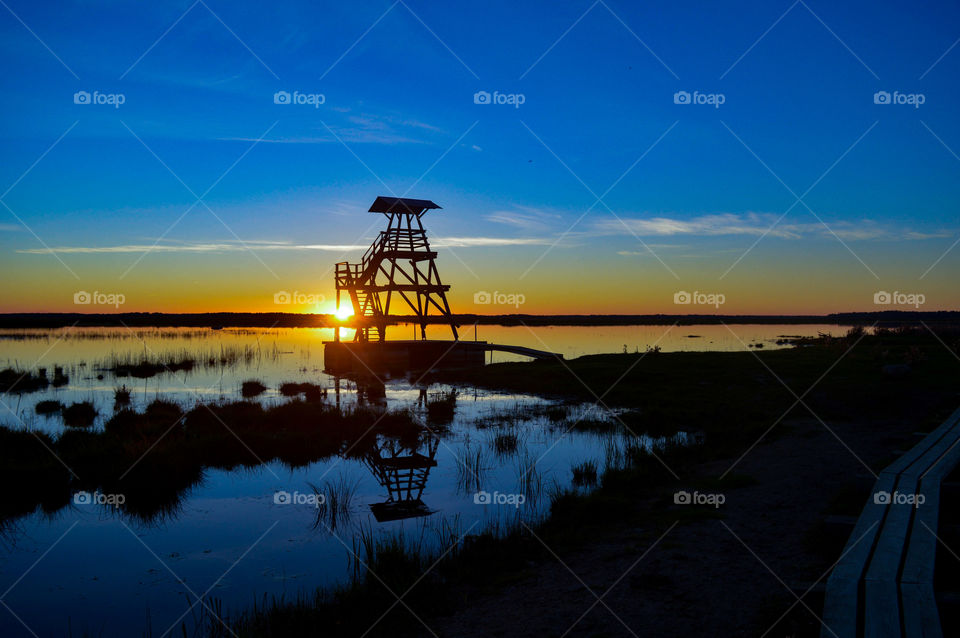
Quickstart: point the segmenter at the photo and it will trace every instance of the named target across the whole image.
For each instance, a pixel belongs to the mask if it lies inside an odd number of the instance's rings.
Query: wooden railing
[[[940,483],[960,461],[960,410],[957,410],[940,426],[881,473],[839,560],[828,580],[824,605],[822,638],[908,637],[943,638],[933,587],[933,576],[936,554]]]
[[[343,288],[363,282],[369,278],[372,269],[377,268],[375,261],[379,261],[378,255],[388,251],[406,251],[413,252],[429,250],[429,245],[424,230],[391,229],[387,231],[381,231],[362,256],[360,263],[340,262],[336,264],[335,278],[337,287]]]

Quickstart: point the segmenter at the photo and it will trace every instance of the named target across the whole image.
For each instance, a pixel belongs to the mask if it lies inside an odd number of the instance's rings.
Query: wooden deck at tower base
[[[539,359],[562,359],[562,355],[519,346],[492,344],[482,341],[418,340],[395,340],[362,342],[324,341],[324,363],[326,372],[334,374],[355,374],[391,372],[426,371],[435,368],[461,368],[478,367],[485,364],[485,352],[494,350],[514,353]]]

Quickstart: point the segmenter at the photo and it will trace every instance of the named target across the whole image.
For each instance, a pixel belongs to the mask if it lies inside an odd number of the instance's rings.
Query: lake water
[[[350,578],[352,549],[360,529],[376,534],[403,534],[409,542],[429,545],[452,531],[458,536],[535,520],[547,512],[550,491],[573,485],[573,466],[616,464],[629,440],[624,434],[568,429],[569,422],[610,419],[590,405],[567,406],[566,421],[552,417],[548,401],[535,397],[459,387],[452,425],[417,442],[416,458],[429,460],[410,494],[396,492],[390,463],[372,455],[361,459],[334,456],[296,468],[279,460],[235,470],[206,469],[201,480],[181,494],[176,508],[148,520],[78,494],[70,506],[0,521],[0,600],[9,608],[0,610],[0,635],[140,635],[149,626],[156,637],[192,626],[197,595],[221,600],[226,612],[242,610],[267,596],[291,597]],[[38,401],[91,402],[99,413],[91,429],[98,432],[114,413],[114,389],[123,385],[131,390],[131,408],[140,411],[157,398],[189,406],[240,401],[242,381],[257,379],[269,388],[254,400],[268,406],[290,401],[277,390],[282,383],[308,381],[328,388],[326,401],[348,407],[364,399],[353,382],[323,374],[322,342],[333,338],[331,329],[87,329],[0,331],[0,368],[61,370],[70,382],[33,393],[0,395],[0,425],[60,435],[66,428],[61,417],[36,414]],[[843,333],[846,329],[833,325],[723,325],[715,326],[519,327],[480,326],[477,337],[483,340],[558,352],[568,356],[659,347],[662,351],[741,350],[759,343],[774,349],[780,337]],[[329,481],[354,487],[349,510],[331,530],[332,521],[320,515],[312,486]],[[112,368],[145,359],[175,362],[189,355],[197,361],[190,370],[163,372],[147,378],[118,377]],[[408,378],[388,381],[381,403],[390,408],[408,407],[422,419],[421,388]],[[394,326],[387,336],[411,339],[412,326]],[[394,443],[385,437],[377,442],[385,459]],[[496,353],[492,361],[520,360],[524,357]],[[452,390],[443,386],[426,388],[428,396]],[[440,327],[431,327],[430,338],[447,338]],[[641,447],[666,443],[641,439]]]

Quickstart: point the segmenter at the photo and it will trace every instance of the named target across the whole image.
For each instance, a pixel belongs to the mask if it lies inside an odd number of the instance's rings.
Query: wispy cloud
[[[390,130],[395,127],[419,129],[439,133],[446,133],[443,129],[427,123],[411,118],[405,118],[387,114],[378,114],[360,113],[360,114],[348,116],[349,121],[365,129],[372,130]]]
[[[474,247],[497,246],[543,245],[548,245],[552,243],[552,239],[548,238],[529,237],[525,238],[483,237],[445,237],[438,238],[432,242],[433,246],[440,247]]]
[[[290,144],[316,144],[337,143],[341,140],[347,143],[395,145],[396,144],[430,144],[432,137],[446,135],[446,130],[412,118],[405,118],[390,114],[359,113],[345,116],[341,123],[328,122],[327,126],[336,136],[331,135],[324,130],[318,135],[303,135],[261,139],[261,143]],[[228,141],[255,142],[258,138],[237,137],[219,138]],[[350,109],[336,109],[344,114],[349,113]]]
[[[428,141],[385,131],[374,131],[351,127],[331,126],[331,128],[342,141],[349,143],[369,143],[390,145],[407,143],[416,144],[424,144]],[[261,140],[257,138],[235,137],[217,138],[223,141],[256,142],[278,144],[318,144],[339,143],[337,139],[332,136],[323,137],[311,136],[299,136],[295,137],[275,138],[265,138]]]
[[[309,251],[344,252],[366,250],[369,244],[313,244],[282,241],[260,240],[191,242],[168,241],[155,245],[151,243],[138,243],[98,246],[61,246],[38,248],[19,249],[15,252],[23,254],[90,254],[153,253],[216,253],[243,252],[252,246],[257,252],[268,251]],[[551,243],[550,238],[458,237],[435,238],[431,243],[435,247],[485,247],[502,246],[545,245]]]
[[[665,217],[639,218],[622,218],[622,220],[607,218],[598,221],[594,227],[598,232],[612,234],[621,234],[625,231],[624,224],[634,233],[640,236],[664,236],[687,235],[713,236],[718,235],[763,235],[777,221],[777,216],[752,213],[741,215],[728,213],[704,215],[688,219]],[[795,239],[810,229],[806,227],[801,229],[794,225],[779,224],[769,231],[770,236]]]
[[[905,234],[903,238],[909,240],[924,240],[929,239],[953,237],[954,233],[943,231],[932,233],[925,233],[910,231]]]
[[[845,240],[867,240],[926,239],[952,236],[947,232],[925,233],[886,226],[871,220],[829,222],[829,228],[820,222],[799,223],[777,222],[780,216],[775,214],[750,212],[743,214],[725,213],[704,215],[688,218],[666,217],[636,218],[624,217],[620,219],[605,218],[596,222],[593,227],[593,235],[619,235],[625,232],[624,224],[637,236],[719,236],[732,235],[765,236],[786,239],[800,239],[806,237],[826,237],[835,235]]]
[[[531,207],[519,206],[512,210],[495,211],[485,216],[486,220],[495,223],[502,224],[529,231],[544,231],[555,227],[561,216],[557,213]]]
[[[106,254],[129,253],[206,253],[239,252],[249,250],[244,244],[255,247],[257,251],[319,251],[342,252],[367,249],[367,245],[335,244],[299,244],[258,240],[251,240],[241,243],[236,241],[224,242],[194,242],[154,244],[129,244],[105,246],[64,246],[43,248],[20,249],[15,252],[26,254]]]
[[[687,249],[691,248],[689,244],[655,244],[651,243],[646,245],[650,249],[657,251],[666,250]],[[627,256],[653,256],[650,250],[622,250],[617,252],[618,255]]]

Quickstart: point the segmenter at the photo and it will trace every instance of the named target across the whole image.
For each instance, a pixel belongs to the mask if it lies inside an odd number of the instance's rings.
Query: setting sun
[[[344,304],[336,309],[335,316],[340,320],[345,320],[353,316],[352,304]]]

